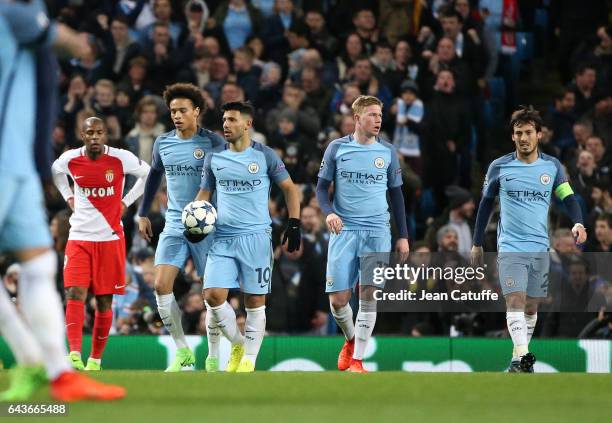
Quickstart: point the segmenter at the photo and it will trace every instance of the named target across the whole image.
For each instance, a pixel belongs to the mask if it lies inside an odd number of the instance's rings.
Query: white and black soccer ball
[[[211,233],[214,229],[217,218],[217,214],[216,210],[212,204],[206,201],[195,201],[189,203],[184,207],[181,218],[183,226],[191,233],[196,235],[207,234]]]

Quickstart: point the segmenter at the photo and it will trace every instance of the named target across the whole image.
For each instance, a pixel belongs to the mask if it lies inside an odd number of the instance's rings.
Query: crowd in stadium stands
[[[205,128],[221,130],[220,104],[248,99],[257,109],[252,138],[277,150],[302,193],[303,247],[290,254],[278,242],[286,211],[279,192],[273,190],[269,207],[273,222],[276,261],[268,304],[267,330],[272,333],[336,334],[324,289],[328,234],[314,191],[323,150],[331,140],[352,133],[354,127],[350,106],[359,94],[375,95],[384,102],[383,136],[398,147],[412,251],[454,251],[469,258],[473,224],[484,172],[492,159],[513,150],[506,124],[508,115],[519,104],[533,102],[546,118],[541,150],[560,158],[581,204],[590,240],[580,248],[575,246],[560,202],[555,203],[551,214],[552,248],[573,257],[556,263],[569,298],[589,299],[596,293],[612,302],[612,282],[587,275],[587,262],[579,257],[585,252],[611,251],[612,239],[612,85],[612,47],[609,2],[602,0],[582,1],[452,0],[207,0],[55,1],[50,11],[60,20],[89,35],[95,47],[89,59],[61,59],[60,115],[52,135],[56,155],[81,145],[80,126],[85,118],[96,114],[106,121],[111,146],[126,148],[150,164],[154,138],[173,127],[160,95],[167,83],[190,82],[201,88],[208,106],[200,121]],[[138,236],[134,205],[124,217],[129,262],[127,295],[114,299],[116,334],[163,333],[164,327],[156,313],[153,257],[157,239],[150,246]],[[448,335],[452,330],[468,335],[504,336],[505,318],[502,314],[388,313],[380,315],[376,332],[421,335]],[[535,336],[586,336],[612,337],[606,313],[550,313]],[[175,283],[175,293],[182,307],[185,333],[205,334],[205,309],[200,296],[201,285],[192,265]],[[47,188],[47,203],[59,264],[62,260],[68,232],[69,210],[56,190]],[[150,215],[156,236],[163,229],[167,195],[163,187],[158,193]],[[6,289],[15,296],[19,269],[6,256],[0,269]],[[489,225],[485,251],[495,251],[496,216]],[[243,322],[237,297],[231,300]],[[91,306],[84,327],[91,327]]]

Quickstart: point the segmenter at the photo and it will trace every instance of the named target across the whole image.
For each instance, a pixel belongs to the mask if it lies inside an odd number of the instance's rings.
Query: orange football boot
[[[338,368],[341,372],[347,370],[350,366],[354,349],[354,344],[355,338],[353,337],[350,341],[346,340],[339,354],[338,359]]]
[[[88,377],[83,374],[72,371],[68,371],[63,373],[51,383],[51,395],[53,399],[63,402],[71,402],[85,400],[91,400],[110,401],[123,398],[126,394],[125,388],[119,386],[101,383],[94,380]]]
[[[352,359],[350,363],[349,372],[358,373],[370,373],[365,369],[364,369],[362,364],[362,360]]]

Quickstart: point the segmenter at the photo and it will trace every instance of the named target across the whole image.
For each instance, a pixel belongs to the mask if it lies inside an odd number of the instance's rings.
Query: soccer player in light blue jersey
[[[477,216],[472,253],[472,265],[482,264],[483,249],[482,245],[484,232],[493,207],[495,197],[499,196],[501,208],[500,221],[498,225],[498,258],[499,276],[502,292],[505,296],[507,325],[514,347],[509,372],[532,372],[536,357],[527,349],[536,325],[539,299],[547,297],[549,263],[548,212],[553,193],[562,200],[574,225],[572,231],[577,244],[585,243],[587,237],[579,206],[560,163],[556,158],[538,151],[538,143],[542,136],[542,121],[538,112],[530,106],[521,108],[513,113],[510,122],[515,151],[493,161],[489,167],[484,184],[483,193]]]
[[[176,129],[157,137],[153,147],[151,169],[146,182],[143,200],[139,209],[139,229],[142,236],[149,241],[153,235],[150,220],[146,217],[161,182],[162,176],[166,175],[168,199],[168,208],[164,230],[160,235],[155,257],[155,266],[156,270],[155,287],[158,311],[165,326],[172,337],[177,347],[176,357],[166,370],[168,372],[179,372],[183,367],[195,365],[195,357],[187,343],[181,323],[181,312],[173,293],[174,280],[190,255],[200,276],[204,274],[208,249],[212,241],[212,237],[201,243],[194,242],[202,240],[197,236],[183,237],[184,230],[181,220],[181,214],[184,207],[192,201],[198,191],[205,156],[224,147],[225,141],[218,135],[208,130],[198,127],[198,118],[205,110],[204,99],[199,89],[191,84],[177,83],[167,87],[163,95]]]
[[[271,148],[250,140],[249,131],[252,125],[254,110],[250,103],[232,102],[222,105],[224,135],[228,144],[224,150],[206,156],[200,190],[195,200],[210,200],[212,192],[216,192],[218,218],[204,278],[205,299],[214,328],[221,331],[232,344],[232,349],[226,372],[253,372],[265,330],[265,296],[270,293],[273,258],[271,235],[271,219],[268,206],[271,182],[276,183],[284,193],[290,218],[281,243],[288,242],[288,252],[298,251],[301,242],[299,193],[279,156]],[[240,288],[243,293],[247,313],[245,335],[241,334],[236,323],[236,315],[231,305],[227,301],[228,289]],[[210,347],[207,362],[218,360],[218,351]]]
[[[360,257],[368,253],[387,253],[391,251],[391,239],[387,198],[389,192],[394,217],[399,230],[399,236],[395,248],[400,254],[407,254],[409,250],[400,165],[395,148],[378,137],[382,121],[382,103],[378,98],[370,96],[359,96],[352,105],[355,122],[354,134],[332,141],[326,149],[319,174],[317,197],[322,210],[326,216],[326,223],[331,235],[328,251],[326,291],[329,295],[332,314],[347,339],[338,357],[338,369],[364,373],[362,358],[376,321],[376,303],[373,297],[374,286],[360,285],[359,310],[354,325],[352,309],[348,303],[359,276]],[[329,198],[329,186],[334,182],[333,206]]]
[[[4,289],[0,289],[0,332],[11,348],[17,364],[11,373],[11,385],[7,391],[0,393],[0,401],[7,402],[25,401],[49,380],[51,397],[59,401],[76,401],[86,399],[112,400],[126,396],[123,388],[99,383],[73,371],[66,360],[65,334],[62,303],[55,286],[56,260],[44,207],[44,199],[39,176],[50,177],[49,155],[51,130],[55,117],[54,103],[57,85],[56,60],[50,47],[61,47],[80,57],[90,54],[91,50],[84,35],[80,36],[62,24],[49,21],[43,1],[39,0],[17,2],[0,0],[0,252],[12,251],[22,264],[19,285],[20,314]]]

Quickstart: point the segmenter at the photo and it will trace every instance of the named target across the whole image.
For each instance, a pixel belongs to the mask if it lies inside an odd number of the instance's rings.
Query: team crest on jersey
[[[112,169],[107,169],[105,173],[105,177],[107,181],[107,182],[111,183],[113,181],[114,177],[114,173]]]
[[[375,167],[379,169],[383,168],[385,166],[385,162],[384,159],[379,157],[380,158],[376,158],[374,162]]]
[[[325,160],[323,159],[321,162],[320,166],[320,170],[322,170],[324,168],[325,164]]]
[[[547,185],[550,183],[551,179],[551,177],[547,174],[542,174],[540,177],[540,181],[543,185]]]
[[[331,276],[327,276],[329,277],[326,277],[326,282],[327,286],[332,286],[333,284],[333,278]]]
[[[203,158],[205,154],[203,150],[200,148],[196,148],[194,151],[193,155],[195,159],[199,160]]]
[[[513,287],[515,284],[515,282],[513,278],[511,277],[507,277],[505,281],[505,285],[508,287]]]
[[[256,174],[259,170],[259,165],[255,162],[253,162],[249,164],[247,168],[250,174]]]

